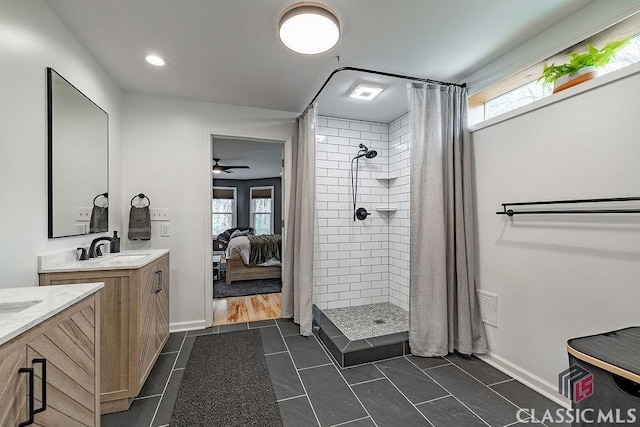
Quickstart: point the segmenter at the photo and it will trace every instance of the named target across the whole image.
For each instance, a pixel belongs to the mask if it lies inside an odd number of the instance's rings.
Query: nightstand
[[[222,260],[222,256],[220,255],[215,255],[212,257],[213,265],[213,279],[214,281],[218,280],[222,278],[221,264]]]

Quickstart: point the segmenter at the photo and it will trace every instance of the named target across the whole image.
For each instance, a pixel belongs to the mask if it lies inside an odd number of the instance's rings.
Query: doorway
[[[285,155],[284,142],[260,139],[223,136],[211,136],[211,202],[210,206],[211,256],[212,273],[209,285],[212,289],[212,326],[264,320],[280,317],[282,279],[282,245],[284,201],[284,159]]]

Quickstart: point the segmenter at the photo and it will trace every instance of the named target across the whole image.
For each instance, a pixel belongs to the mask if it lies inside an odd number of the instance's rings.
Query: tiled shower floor
[[[393,334],[408,331],[409,327],[409,312],[397,306],[390,303],[378,303],[358,306],[321,310],[326,316],[342,333],[347,338],[352,341]]]

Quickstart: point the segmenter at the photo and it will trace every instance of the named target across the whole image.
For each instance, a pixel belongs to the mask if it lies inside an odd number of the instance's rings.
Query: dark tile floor
[[[102,416],[102,426],[152,427],[169,425],[173,408],[186,363],[197,335],[223,333],[241,329],[259,328],[269,372],[285,426],[328,426],[345,425],[349,427],[368,426],[435,426],[452,427],[477,426],[546,425],[532,420],[520,424],[515,413],[521,408],[531,408],[540,413],[547,409],[554,411],[560,406],[476,358],[466,358],[453,354],[443,358],[421,358],[410,355],[348,368],[340,368],[315,336],[303,337],[299,335],[297,326],[290,321],[280,319],[208,328],[203,330],[172,334],[138,398],[133,403],[129,411]]]

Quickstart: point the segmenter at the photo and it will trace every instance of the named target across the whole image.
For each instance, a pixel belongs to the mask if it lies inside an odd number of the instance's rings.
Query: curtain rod
[[[379,75],[422,82],[447,86],[467,87],[465,83],[460,84],[429,79],[386,72],[354,67],[339,67],[332,72],[310,102],[307,107],[312,105],[317,99],[334,75],[342,71],[353,71],[362,72]]]

